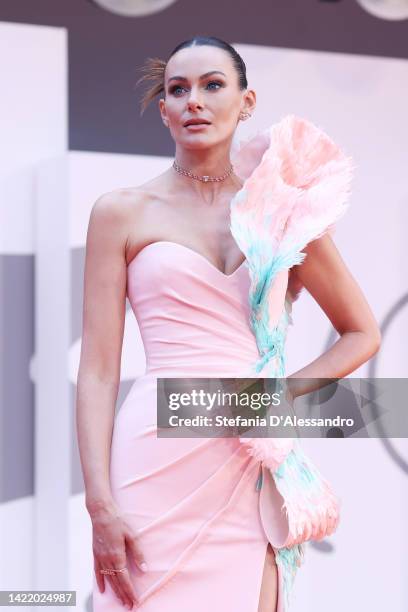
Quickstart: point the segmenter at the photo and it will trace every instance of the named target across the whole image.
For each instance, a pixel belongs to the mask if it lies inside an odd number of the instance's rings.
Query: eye
[[[218,89],[218,86],[217,88],[213,88],[209,86],[211,85],[218,85],[220,87],[224,86],[222,85],[224,84],[219,81],[210,81],[207,85],[208,88],[213,89]]]
[[[207,89],[215,91],[224,86],[225,85],[221,82],[216,80],[214,81],[209,81],[206,86]],[[174,85],[169,89],[170,93],[176,95],[176,96],[180,95],[185,88],[183,86],[179,85]]]
[[[177,90],[182,90],[183,88],[183,87],[179,85],[176,85],[170,88],[170,93],[177,95],[178,95],[179,91]]]

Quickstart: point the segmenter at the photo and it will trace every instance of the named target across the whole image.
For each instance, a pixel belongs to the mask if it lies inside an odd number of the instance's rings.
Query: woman
[[[157,438],[156,377],[243,377],[247,375],[285,377],[284,344],[292,303],[303,286],[312,294],[341,336],[327,352],[287,378],[343,378],[377,352],[381,336],[370,308],[332,241],[331,230],[345,210],[352,164],[326,134],[306,120],[290,115],[231,152],[231,143],[238,122],[252,116],[256,102],[255,92],[248,88],[243,60],[230,45],[214,37],[197,37],[179,44],[166,61],[148,60],[142,80],[153,81],[143,100],[143,109],[158,93],[161,118],[176,143],[175,162],[167,171],[142,185],[103,194],[93,206],[87,235],[82,353],[78,380],[77,409],[78,438],[86,491],[86,505],[93,524],[94,582],[94,610],[100,612],[135,607],[146,612],[203,612],[210,608],[222,612],[287,612],[293,579],[302,559],[304,542],[331,534],[338,524],[338,501],[327,483],[293,440],[247,438]],[[118,390],[126,295],[137,318],[146,350],[147,372],[135,381],[115,421],[114,410]],[[306,391],[289,385],[285,394],[288,400]]]

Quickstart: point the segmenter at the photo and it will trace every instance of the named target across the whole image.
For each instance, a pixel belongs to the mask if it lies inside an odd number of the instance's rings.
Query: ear
[[[256,94],[255,90],[251,89],[247,89],[243,97],[242,104],[241,112],[246,112],[250,114],[252,114],[254,111],[256,107]]]
[[[162,119],[163,122],[166,127],[170,127],[169,126],[165,105],[165,101],[164,98],[161,98],[159,101],[159,109]]]

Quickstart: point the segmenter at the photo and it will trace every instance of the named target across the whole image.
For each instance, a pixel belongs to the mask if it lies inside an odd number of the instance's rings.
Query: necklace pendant
[[[202,180],[205,182],[208,182],[210,178],[211,177],[207,175],[203,175],[205,176],[202,176]]]

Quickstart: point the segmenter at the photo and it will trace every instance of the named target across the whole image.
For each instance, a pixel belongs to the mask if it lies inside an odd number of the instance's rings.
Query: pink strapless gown
[[[233,612],[257,612],[268,537],[260,512],[260,493],[256,485],[261,465],[236,438],[156,438],[156,377],[243,377],[259,356],[255,338],[250,328],[248,297],[250,279],[246,261],[232,274],[226,275],[200,254],[183,245],[162,240],[143,248],[128,266],[128,297],[139,325],[145,348],[147,365],[145,374],[136,379],[115,420],[111,451],[111,486],[114,499],[135,531],[148,566],[146,574],[138,569],[132,559],[128,559],[129,574],[140,602],[137,608],[143,612]],[[107,580],[104,594],[100,593],[94,576],[93,601],[95,612],[118,612],[126,609],[116,597]],[[276,515],[276,534],[287,525],[279,525],[279,494],[270,489],[270,508],[263,513],[271,522]],[[282,589],[283,576],[278,565],[278,612],[284,612]]]

